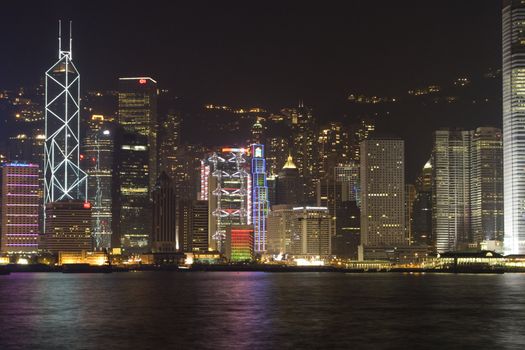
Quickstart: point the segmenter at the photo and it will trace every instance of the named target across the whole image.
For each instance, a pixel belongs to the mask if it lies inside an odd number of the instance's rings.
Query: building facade
[[[505,0],[502,13],[502,29],[503,33],[502,44],[503,122],[504,189],[504,254],[525,254],[525,168],[523,164],[525,160],[525,143],[521,141],[525,136],[525,106],[523,102],[525,91],[525,3],[517,0]]]
[[[0,168],[1,172],[0,213],[0,251],[2,254],[17,255],[33,255],[38,253],[40,200],[38,192],[39,190],[39,168],[37,164],[19,163],[4,163]]]
[[[183,242],[179,238],[177,234],[176,219],[176,201],[175,190],[173,182],[166,172],[162,172],[159,178],[152,194],[153,200],[153,221],[151,241],[151,248],[153,253],[171,253],[179,251],[179,247],[183,247]]]
[[[149,77],[125,77],[119,79],[118,112],[118,123],[123,127],[126,132],[138,134],[146,137],[145,139],[149,157],[148,170],[149,168],[148,176],[149,191],[151,191],[155,185],[158,175],[158,152],[157,143],[158,127],[157,104],[157,82]]]
[[[405,192],[404,147],[404,141],[397,139],[372,139],[361,142],[360,148],[361,152],[360,158],[361,202],[361,246],[387,246],[406,245],[405,232],[405,203],[404,196]]]

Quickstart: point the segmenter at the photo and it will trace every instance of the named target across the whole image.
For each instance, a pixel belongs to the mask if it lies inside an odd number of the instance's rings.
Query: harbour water
[[[0,277],[0,349],[293,349],[308,349],[312,348],[343,349],[521,349],[525,348],[525,274],[506,274],[482,275],[373,273],[367,274],[315,273],[209,272],[130,272],[107,274],[18,273]]]

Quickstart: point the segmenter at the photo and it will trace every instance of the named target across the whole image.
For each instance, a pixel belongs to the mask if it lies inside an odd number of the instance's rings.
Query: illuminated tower
[[[523,102],[523,96],[525,92],[525,7],[524,1],[505,0],[502,15],[502,28],[503,32],[502,45],[503,64],[502,68],[503,102],[503,153],[504,175],[504,254],[525,254],[525,168],[523,164],[525,160],[525,143],[521,140],[525,139],[525,108]]]
[[[269,204],[268,199],[268,189],[266,175],[266,162],[264,156],[264,146],[261,144],[252,144],[251,148],[252,164],[251,168],[252,178],[252,213],[253,229],[255,248],[255,252],[260,253],[266,251],[266,228],[268,213],[268,208]]]
[[[69,51],[62,50],[61,41],[61,26],[59,21],[59,43],[58,60],[45,74],[45,132],[44,155],[44,234],[41,239],[42,249],[54,254],[60,251],[70,251],[91,250],[92,246],[90,224],[91,206],[87,199],[87,174],[80,168],[79,139],[80,129],[79,116],[80,75],[72,60],[71,21],[70,30]]]
[[[251,213],[249,208],[251,208],[251,176],[246,170],[246,154],[248,150],[244,148],[233,148],[227,147],[218,152],[213,153],[207,160],[209,167],[208,178],[209,222],[209,247],[213,250],[223,251],[226,235],[226,231],[230,226],[247,225],[251,225]]]
[[[72,50],[71,21],[70,28],[69,51],[62,50],[61,41],[61,27],[59,22],[59,40],[58,61],[46,72],[45,79],[45,134],[44,157],[44,204],[65,200],[87,200],[87,174],[79,168],[79,109],[80,75],[73,62]]]

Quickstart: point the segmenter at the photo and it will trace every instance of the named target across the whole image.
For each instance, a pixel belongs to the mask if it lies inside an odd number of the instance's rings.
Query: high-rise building
[[[117,160],[116,183],[117,189],[114,198],[113,210],[114,214],[112,247],[120,247],[129,252],[145,252],[149,250],[149,240],[151,232],[151,204],[149,186],[149,153],[146,136],[136,133],[124,133],[119,139],[117,146]]]
[[[70,38],[68,51],[62,50],[61,30],[59,26],[59,40],[58,61],[45,73],[45,124],[44,163],[44,234],[41,241],[43,250],[56,254],[61,250],[88,250],[92,248],[90,224],[90,218],[86,221],[85,215],[91,215],[91,206],[87,199],[87,175],[80,167],[80,75],[73,62],[73,57],[70,22]]]
[[[290,253],[292,252],[290,247],[292,236],[292,232],[293,206],[291,205],[273,205],[268,217],[267,244],[267,250],[268,254],[277,255],[282,255]]]
[[[231,262],[244,262],[253,260],[254,256],[254,244],[253,227],[250,225],[240,225],[236,226],[229,226],[226,231],[225,244],[225,257]]]
[[[288,138],[284,137],[275,136],[273,137],[268,137],[266,147],[266,154],[267,166],[269,174],[276,175],[281,168],[284,163],[285,165],[286,160],[289,155],[289,145]]]
[[[412,239],[411,243],[418,245],[423,245],[434,246],[435,244],[432,234],[432,161],[428,160],[425,164],[419,177],[416,182],[416,196],[413,204],[412,219]]]
[[[316,122],[311,109],[300,103],[299,107],[295,108],[283,109],[281,112],[288,118],[292,132],[292,151],[299,174],[300,181],[302,188],[300,195],[305,201],[305,203],[315,203],[316,199],[316,184],[319,178],[318,170],[319,166],[318,158],[311,155],[317,154]]]
[[[181,127],[182,119],[180,113],[173,110],[169,110],[166,115],[166,116],[162,122],[162,127],[159,133],[159,149],[160,171],[165,171],[170,178],[176,179],[177,169],[180,151],[179,152],[181,137]]]
[[[29,255],[36,254],[38,250],[40,202],[38,191],[39,187],[39,168],[37,164],[19,163],[5,163],[0,167],[1,173],[0,202],[0,244],[0,252],[4,254]]]
[[[473,131],[455,130],[439,130],[435,132],[431,169],[432,193],[433,238],[438,252],[480,248],[481,242],[486,241],[501,241],[503,237],[503,183],[502,148],[501,131],[496,128],[482,127]],[[425,184],[423,174],[418,191],[424,194],[428,191],[429,186]],[[425,200],[422,198],[415,203],[423,205]]]
[[[151,233],[151,248],[153,253],[173,253],[179,250],[179,247],[183,247],[183,243],[177,235],[176,220],[176,203],[175,190],[173,182],[166,172],[162,172],[153,191],[153,225]]]
[[[350,137],[348,131],[338,122],[331,122],[319,129],[318,142],[319,157],[318,164],[319,168],[318,171],[320,179],[332,174],[334,168],[339,165],[348,163],[350,159]]]
[[[414,214],[414,205],[416,198],[417,194],[416,190],[415,185],[411,184],[406,184],[405,187],[405,237],[410,245],[413,241],[413,235],[412,226]]]
[[[70,36],[69,51],[62,50],[61,43],[61,33],[59,29],[59,43],[58,60],[45,74],[45,132],[44,155],[44,204],[64,200],[87,200],[87,175],[79,166],[80,155],[79,148],[80,120],[79,110],[80,100],[80,75],[73,62],[73,58],[70,25]]]
[[[470,199],[471,151],[472,131],[442,129],[434,132],[434,144],[432,158],[432,165],[433,193],[432,198],[433,234],[435,238],[437,252],[443,252],[465,249],[471,241],[471,217]]]
[[[88,196],[89,200],[92,204],[92,232],[94,240],[94,247],[97,251],[111,248],[114,181],[113,177],[114,171],[115,139],[116,130],[114,125],[102,115],[92,115],[87,122],[87,126],[84,138],[82,144],[81,163],[83,167],[88,175]]]
[[[301,205],[304,204],[304,198],[299,171],[296,166],[291,155],[289,155],[286,162],[276,178],[275,193],[275,204]]]
[[[248,149],[240,148],[224,147],[219,151],[213,153],[202,165],[204,170],[200,173],[208,176],[208,181],[202,182],[201,197],[202,199],[202,192],[207,191],[207,197],[209,201],[209,232],[210,236],[209,245],[212,250],[224,251],[222,246],[226,237],[226,231],[230,226],[247,225],[251,225],[251,210],[252,206],[251,201],[251,177],[248,171],[249,167],[246,157]],[[205,169],[209,166],[209,170]]]
[[[523,164],[525,160],[525,144],[522,140],[525,136],[525,109],[523,105],[523,95],[525,91],[525,20],[525,2],[516,0],[505,0],[503,5],[502,18],[502,26],[503,34],[502,47],[503,65],[502,69],[503,101],[503,128],[504,184],[504,254],[525,254],[525,168]]]
[[[261,144],[252,144],[250,153],[251,159],[251,191],[252,217],[254,240],[254,247],[255,253],[264,253],[266,250],[266,239],[267,227],[266,229],[269,206],[268,189],[266,175],[266,163],[264,151],[264,146]]]
[[[361,190],[361,246],[378,246],[388,247],[406,244],[404,231],[405,227],[405,211],[404,194],[405,190],[404,171],[404,141],[397,139],[380,138],[382,139],[372,139],[361,142],[360,170]]]
[[[504,234],[503,201],[503,167],[502,134],[500,129],[486,127],[476,128],[473,135],[471,155],[471,226],[473,242],[478,244],[484,241],[502,241]]]
[[[179,233],[183,238],[185,252],[204,252],[208,251],[208,241],[209,237],[208,228],[208,201],[204,200],[187,200],[180,203],[179,210],[180,215],[185,215],[179,219]]]
[[[328,213],[328,208],[324,207],[307,207],[294,207],[293,210],[291,225],[291,230],[290,253],[295,256],[308,257],[314,257],[327,258],[331,253],[331,240],[329,228],[330,226],[330,217]]]
[[[42,237],[42,244],[49,253],[56,254],[62,251],[88,251],[92,250],[91,220],[91,205],[89,202],[75,201],[59,201],[47,203],[45,212],[46,216],[45,225],[45,230],[46,234]]]
[[[158,130],[157,107],[157,82],[149,77],[126,77],[124,78],[119,78],[118,119],[119,124],[129,133],[135,133],[146,137],[146,144],[149,155],[149,162],[148,166],[149,172],[149,176],[148,180],[149,186],[149,191],[151,191],[155,185],[158,175],[158,159],[157,138]]]

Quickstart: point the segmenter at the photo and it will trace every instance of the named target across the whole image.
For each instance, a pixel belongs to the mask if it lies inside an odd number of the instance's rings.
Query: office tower
[[[412,227],[414,212],[413,206],[416,198],[417,193],[416,190],[415,185],[411,184],[406,184],[405,187],[405,237],[410,245],[413,241],[413,234]]]
[[[362,118],[359,122],[352,125],[350,135],[351,142],[350,145],[350,159],[359,162],[360,158],[360,146],[361,142],[370,138],[375,130],[375,121],[371,118]]]
[[[268,216],[267,243],[267,253],[273,255],[283,255],[291,252],[290,244],[291,244],[292,231],[293,205],[274,205]]]
[[[91,204],[88,202],[84,202],[76,200],[64,200],[62,201],[50,202],[46,204],[45,215],[45,230],[46,234],[42,237],[42,243],[50,253],[55,254],[64,251],[88,251],[92,250],[91,222]]]
[[[268,172],[272,175],[276,175],[286,161],[289,154],[289,143],[287,137],[282,137],[277,136],[273,137],[268,137],[266,147],[266,156]]]
[[[277,175],[269,175],[267,178],[268,195],[269,207],[270,207],[276,203],[276,191]]]
[[[224,252],[223,245],[227,229],[231,226],[246,225],[251,224],[251,177],[247,170],[249,167],[246,159],[247,149],[241,148],[226,147],[212,154],[206,161],[203,167],[209,166],[209,171],[204,171],[204,174],[208,174],[207,186],[209,205],[209,232],[210,236],[209,245],[212,250],[216,250]]]
[[[332,254],[340,258],[356,260],[358,259],[358,249],[360,242],[360,209],[355,200],[346,200],[348,201],[343,201],[337,206],[335,214],[336,218],[336,225],[335,236],[332,237]]]
[[[209,250],[208,241],[209,234],[208,227],[208,201],[195,200],[193,203],[192,212],[192,225],[191,236],[188,238],[191,239],[191,250],[195,252],[205,252]]]
[[[306,203],[315,203],[316,199],[316,184],[318,180],[318,159],[312,155],[317,154],[316,123],[311,109],[300,103],[298,108],[285,109],[281,111],[288,119],[291,127],[292,135],[292,152],[294,156],[294,160],[298,171],[302,189],[299,195],[303,198]]]
[[[62,50],[61,43],[61,31],[59,27],[59,42],[58,61],[45,73],[45,82],[46,86],[45,95],[45,133],[44,156],[44,204],[64,200],[87,200],[87,174],[79,166],[79,136],[80,132],[79,113],[80,75],[73,62],[71,32],[70,25],[70,34],[69,51]]]
[[[525,29],[525,3],[517,0],[505,0],[503,5],[502,18],[502,27],[503,35],[502,46],[503,118],[504,192],[504,254],[525,254],[525,167],[522,166],[525,161],[525,145],[522,141],[525,136],[525,111],[522,106],[523,87],[525,83],[525,41],[522,34]]]
[[[304,204],[304,199],[301,182],[300,175],[291,155],[289,155],[287,160],[277,177],[276,180],[275,190],[276,194],[275,204],[299,205]]]
[[[116,183],[118,187],[116,193],[113,206],[114,210],[113,231],[112,247],[121,247],[129,253],[149,251],[149,239],[151,231],[151,207],[149,187],[149,166],[150,162],[146,136],[136,133],[124,133],[119,137],[117,148],[117,160]]]
[[[37,164],[41,164],[44,154],[44,148],[45,136],[43,130],[38,129],[29,134],[18,134],[15,136],[9,138],[7,142],[7,158],[12,161],[27,162]]]
[[[59,42],[58,61],[45,73],[45,129],[44,158],[44,234],[41,241],[43,250],[55,254],[62,250],[91,250],[92,245],[89,215],[86,223],[86,216],[91,214],[91,206],[87,199],[87,175],[80,167],[79,137],[80,133],[79,97],[80,91],[80,75],[73,62],[71,31],[70,21],[70,32],[69,51],[62,50],[61,29],[59,25]]]
[[[12,163],[5,163],[1,167],[0,218],[0,230],[1,254],[27,255],[36,254],[38,250],[40,200],[38,192],[39,186],[39,168],[37,164],[19,163],[16,162]]]
[[[342,196],[341,194],[342,201],[355,201],[358,207],[360,204],[360,170],[358,162],[349,161],[345,164],[339,165],[334,168],[334,177],[336,182],[341,183]]]
[[[166,115],[166,116],[162,122],[162,127],[159,132],[159,150],[160,170],[165,171],[170,178],[176,179],[177,167],[178,163],[177,162],[178,158],[181,138],[181,125],[182,119],[180,113],[173,110],[169,110]]]
[[[126,132],[139,134],[145,136],[146,143],[143,145],[147,147],[149,156],[148,171],[149,192],[155,185],[158,174],[158,160],[157,137],[158,132],[157,105],[157,82],[149,77],[127,77],[119,79],[118,114],[118,122],[123,127]]]
[[[350,159],[350,139],[348,131],[338,122],[331,122],[320,128],[318,135],[318,154],[319,178],[322,179],[327,175],[331,175],[334,168],[339,165],[348,163]]]
[[[425,164],[416,182],[416,196],[413,204],[412,221],[412,243],[418,245],[423,245],[434,246],[435,242],[433,241],[432,230],[432,161],[430,158]]]
[[[293,207],[290,249],[290,253],[296,256],[327,258],[331,253],[331,239],[329,230],[330,222],[330,218],[327,207],[305,207]]]
[[[263,126],[260,121],[258,117],[257,119],[251,128],[251,137],[250,139],[251,143],[257,144],[261,144],[263,141],[263,136],[264,130]]]
[[[115,137],[116,131],[114,125],[110,122],[102,115],[93,115],[88,119],[84,138],[82,144],[81,163],[88,176],[88,197],[92,205],[92,226],[91,230],[94,240],[94,247],[97,251],[111,248],[112,224],[114,181],[114,173]]]
[[[247,262],[253,260],[254,256],[254,242],[253,227],[250,225],[240,225],[236,226],[229,226],[226,231],[225,240],[225,257],[231,262]]]
[[[406,243],[404,232],[405,225],[404,194],[405,185],[404,176],[404,140],[383,138],[381,139],[372,139],[361,142],[360,168],[361,176],[361,245],[385,247],[401,245]]]
[[[254,247],[255,253],[264,253],[266,250],[266,228],[269,205],[268,196],[268,189],[266,177],[266,161],[264,157],[264,146],[261,144],[251,144],[251,179],[252,183],[251,187],[252,193],[251,197],[252,209],[252,217],[254,240],[255,245]]]
[[[204,252],[208,251],[208,238],[209,234],[208,229],[208,201],[202,200],[192,200],[189,212],[189,227],[187,231],[185,230],[182,232],[189,232],[184,235],[184,242],[188,239],[187,251],[200,252]]]
[[[357,259],[357,250],[360,240],[360,193],[359,164],[351,161],[346,164],[340,165],[333,168],[332,186],[326,186],[334,191],[327,191],[326,204],[320,200],[317,205],[327,206],[332,218],[331,222],[332,242],[332,253],[340,257]]]
[[[503,205],[503,165],[502,134],[500,129],[485,127],[481,127],[474,131],[472,143],[471,166],[471,224],[473,237],[473,242],[480,244],[483,241],[502,241],[504,232]]]
[[[176,201],[174,185],[170,177],[164,172],[162,172],[152,193],[153,201],[153,223],[151,241],[151,248],[153,253],[172,253],[179,250],[179,246],[182,247],[183,243],[177,235],[176,222]]]
[[[436,251],[443,252],[465,249],[471,241],[471,217],[470,199],[471,151],[472,132],[459,130],[444,130],[434,132],[434,145],[432,157],[433,201],[432,209],[433,221],[433,232],[436,242]]]
[[[343,202],[351,201],[355,202],[358,207],[357,196],[358,196],[359,168],[358,164],[352,162],[346,164],[332,167],[329,174],[326,174],[317,184],[317,206],[327,207],[331,218],[330,223],[330,228],[331,236],[334,237],[337,231],[337,219],[338,221],[337,211]],[[344,215],[342,211],[339,215]]]

